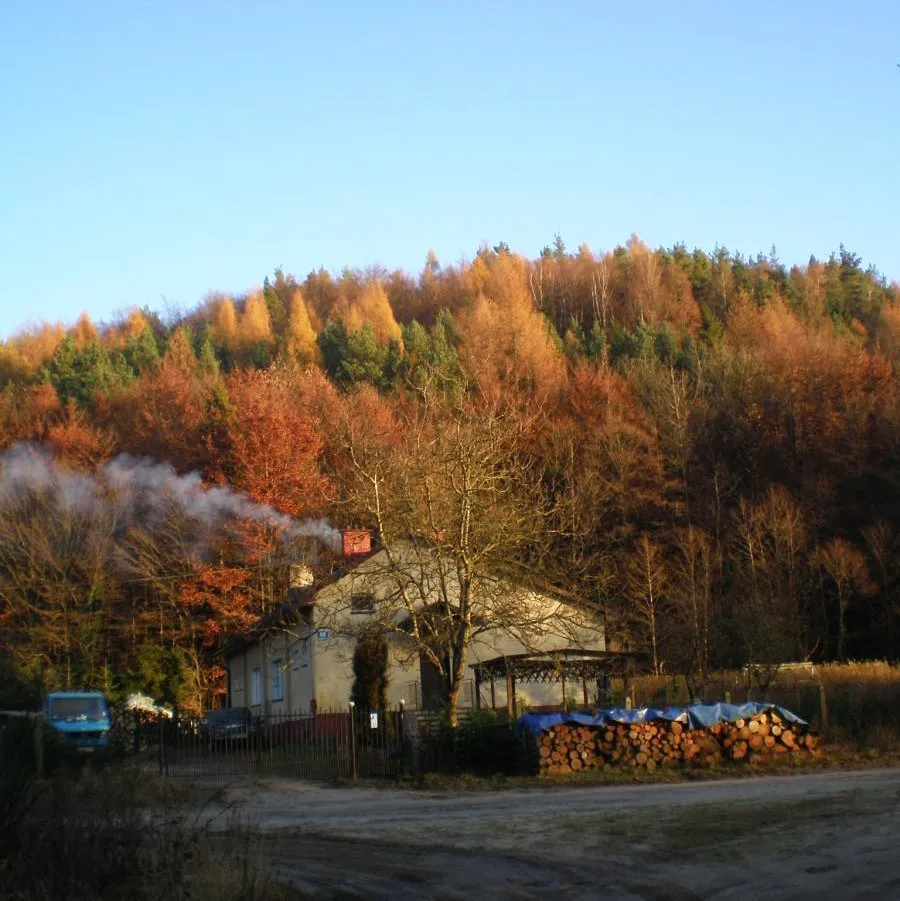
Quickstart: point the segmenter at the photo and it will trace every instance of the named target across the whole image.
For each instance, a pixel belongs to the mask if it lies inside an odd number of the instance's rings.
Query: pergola
[[[560,683],[563,703],[565,703],[567,684],[581,685],[585,707],[589,704],[588,683],[595,683],[599,695],[607,690],[609,678],[620,677],[627,681],[646,666],[647,655],[639,652],[613,651],[589,651],[577,649],[561,649],[550,652],[527,653],[498,657],[471,665],[475,680],[476,707],[481,707],[481,687],[484,682],[490,684],[491,706],[495,707],[495,683],[499,681],[506,683],[507,709],[510,719],[516,715],[516,682],[533,682],[547,684]]]

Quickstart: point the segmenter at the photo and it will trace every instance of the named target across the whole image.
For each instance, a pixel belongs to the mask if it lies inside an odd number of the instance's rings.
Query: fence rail
[[[402,772],[407,745],[404,734],[404,720],[402,711],[377,711],[338,710],[306,715],[285,715],[257,717],[229,729],[216,729],[205,722],[176,717],[157,722],[159,765],[163,775],[186,780],[221,782],[245,777],[276,776],[320,780],[397,776]]]

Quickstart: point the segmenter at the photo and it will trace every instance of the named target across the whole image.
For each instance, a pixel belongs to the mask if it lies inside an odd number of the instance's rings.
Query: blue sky
[[[5,0],[0,12],[0,336],[41,319],[71,321],[85,308],[98,321],[132,305],[189,309],[209,290],[245,292],[278,266],[302,278],[310,269],[380,264],[418,271],[431,247],[445,263],[473,256],[480,243],[503,241],[532,256],[558,232],[571,248],[586,240],[596,252],[611,248],[636,232],[652,245],[724,246],[753,254],[775,245],[783,262],[803,262],[846,245],[892,278],[900,278],[900,4],[890,0],[861,3],[481,2],[466,3],[120,2]]]

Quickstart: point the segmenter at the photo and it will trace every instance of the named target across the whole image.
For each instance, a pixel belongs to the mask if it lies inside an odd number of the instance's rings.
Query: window
[[[375,600],[373,594],[357,594],[350,597],[350,605],[351,613],[356,614],[375,613]]]
[[[74,721],[81,719],[88,721],[100,721],[108,715],[104,699],[100,697],[75,697],[51,697],[49,711],[51,719],[55,721],[65,720]]]
[[[259,706],[262,702],[262,671],[259,667],[252,670],[251,693],[251,706]]]
[[[283,684],[282,661],[279,659],[273,661],[271,667],[271,678],[272,682],[271,689],[271,701],[281,701],[283,698]]]

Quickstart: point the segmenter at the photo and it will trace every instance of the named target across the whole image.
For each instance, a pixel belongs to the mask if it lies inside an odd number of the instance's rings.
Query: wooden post
[[[35,760],[35,770],[36,778],[42,778],[44,771],[44,726],[42,716],[35,716],[34,722]]]
[[[566,687],[566,680],[564,671],[562,671],[561,674],[562,700],[562,709],[565,710],[567,706]]]
[[[476,668],[475,671],[475,706],[479,711],[481,708],[481,674],[480,669]]]
[[[509,721],[512,721],[515,717],[515,708],[514,681],[508,668],[507,667],[506,678],[507,708],[507,713]]]
[[[495,685],[493,677],[492,676],[490,683],[491,709],[494,710],[496,709]]]
[[[820,674],[817,671],[819,691],[820,711],[820,734],[823,742],[827,740],[829,727],[828,718],[827,698],[825,686]]]
[[[583,677],[582,681],[583,693],[583,701],[585,709],[587,709],[589,705],[589,700],[587,684],[587,679]]]

